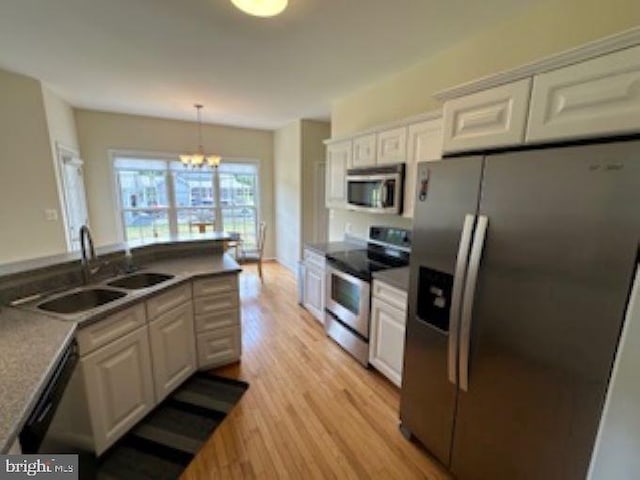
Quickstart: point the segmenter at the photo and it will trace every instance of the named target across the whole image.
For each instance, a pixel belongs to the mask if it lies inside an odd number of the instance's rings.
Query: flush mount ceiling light
[[[202,134],[201,130],[202,126],[201,117],[201,111],[204,105],[198,104],[193,105],[197,110],[198,134],[198,147],[195,153],[183,154],[179,155],[179,159],[185,166],[195,168],[201,168],[204,166],[208,166],[216,168],[220,165],[221,157],[217,155],[205,154],[202,143]]]
[[[287,6],[289,0],[231,0],[232,3],[239,9],[248,14],[261,17],[271,17],[280,14]]]

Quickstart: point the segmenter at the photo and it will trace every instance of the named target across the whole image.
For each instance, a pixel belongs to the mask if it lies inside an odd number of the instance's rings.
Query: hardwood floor
[[[264,285],[259,282],[254,266],[247,266],[240,280],[242,305],[243,350],[241,363],[215,370],[217,374],[249,381],[250,387],[239,403],[212,436],[182,476],[185,480],[228,478],[305,479],[309,478],[364,479],[448,479],[446,472],[419,447],[405,440],[398,430],[399,390],[374,370],[366,370],[326,336],[320,324],[305,310],[297,305],[297,293],[294,275],[276,263],[264,263]]]

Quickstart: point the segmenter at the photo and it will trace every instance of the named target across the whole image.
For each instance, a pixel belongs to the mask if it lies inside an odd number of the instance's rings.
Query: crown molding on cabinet
[[[374,126],[364,130],[359,130],[359,131],[334,137],[324,140],[325,145],[351,139],[364,135],[375,133],[424,121],[442,118],[442,110],[438,109],[398,120]]]
[[[640,44],[640,27],[634,27],[627,30],[585,44],[512,69],[493,74],[450,88],[435,93],[434,97],[440,101],[444,101],[462,96],[471,94],[538,74],[553,70]]]

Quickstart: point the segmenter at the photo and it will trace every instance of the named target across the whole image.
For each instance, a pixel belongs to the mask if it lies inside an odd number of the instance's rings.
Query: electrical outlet
[[[57,221],[58,219],[58,213],[56,209],[45,209],[44,214],[45,212],[45,217],[47,221]]]
[[[347,222],[345,225],[345,229],[346,233],[351,234],[353,229],[351,223]]]

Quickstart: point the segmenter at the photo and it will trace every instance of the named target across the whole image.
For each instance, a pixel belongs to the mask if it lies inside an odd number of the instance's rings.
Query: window
[[[118,192],[122,230],[127,241],[141,241],[156,238],[167,238],[173,235],[184,236],[216,231],[239,232],[246,248],[256,248],[258,215],[258,169],[256,163],[237,163],[226,161],[215,172],[211,170],[193,170],[185,168],[180,162],[169,159],[126,156],[115,156],[114,169]]]

